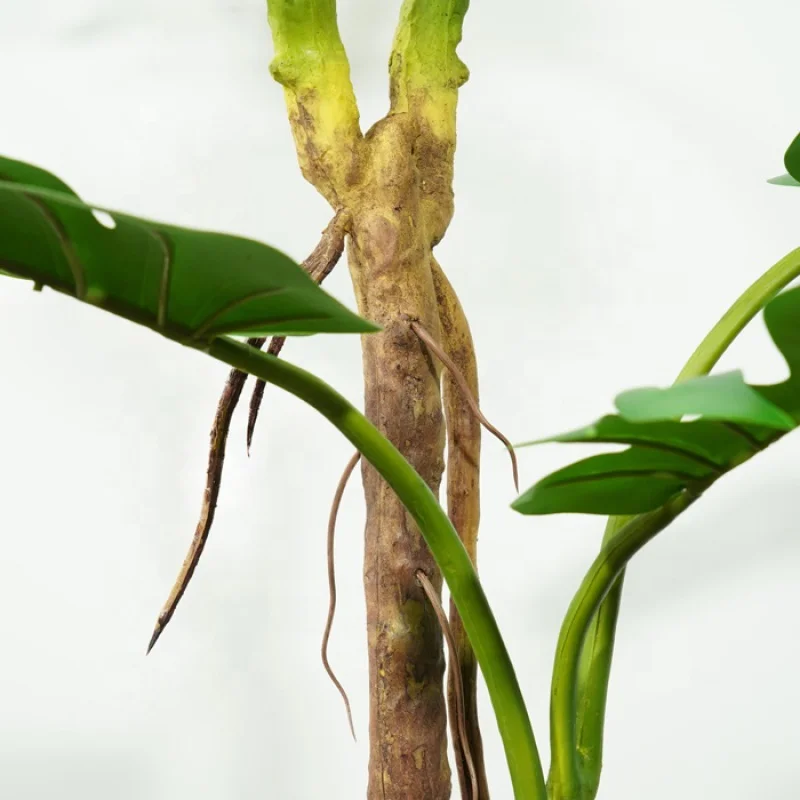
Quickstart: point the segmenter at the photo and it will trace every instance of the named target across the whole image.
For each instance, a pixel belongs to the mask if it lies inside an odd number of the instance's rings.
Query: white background
[[[341,602],[330,656],[353,701],[359,744],[350,741],[340,699],[322,672],[317,650],[327,604],[323,541],[329,501],[351,447],[316,413],[270,387],[251,459],[245,456],[242,414],[233,428],[217,524],[194,582],[154,655],[144,659],[145,644],[193,533],[204,479],[208,429],[227,368],[128,323],[9,280],[0,291],[2,453],[0,479],[0,796],[14,800],[349,798],[364,796],[367,726],[366,655],[360,575],[363,512],[357,484],[346,494],[337,543]],[[800,124],[797,57],[800,4],[786,0],[609,0],[474,0],[460,52],[473,73],[461,96],[456,217],[438,253],[470,316],[481,365],[482,403],[486,414],[516,442],[575,427],[604,413],[621,388],[669,382],[709,327],[746,284],[800,242],[800,192],[766,185]],[[0,0],[1,152],[51,169],[93,202],[164,220],[254,236],[304,258],[330,215],[324,203],[299,176],[279,88],[267,74],[271,53],[264,3],[255,0]],[[602,800],[797,798],[800,688],[797,678],[800,533],[797,521],[799,442],[793,437],[726,480],[640,556],[629,573],[610,698]],[[513,494],[505,451],[489,438],[485,441],[481,574],[518,669],[546,764],[549,671],[560,620],[599,543],[603,520],[589,517],[522,518],[507,508]],[[366,127],[387,110],[386,62],[399,0],[341,0],[340,19]],[[286,357],[318,373],[358,403],[361,394],[358,338],[318,337],[287,344]],[[785,371],[758,322],[724,361],[757,381],[779,380]],[[520,454],[525,486],[586,450],[552,446]],[[484,703],[484,729],[495,799],[512,797],[489,703]],[[349,278],[342,264],[326,287],[352,307]]]

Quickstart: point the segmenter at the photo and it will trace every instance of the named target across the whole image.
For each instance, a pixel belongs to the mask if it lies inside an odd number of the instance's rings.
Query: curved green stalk
[[[304,370],[228,338],[219,337],[205,348],[210,355],[232,366],[261,378],[286,390],[308,403],[335,425],[377,470],[397,494],[415,520],[447,583],[477,657],[494,707],[507,758],[516,800],[546,800],[544,777],[531,725],[511,661],[500,632],[471,561],[448,517],[427,485],[389,441],[350,403],[327,384]]]
[[[577,695],[577,722],[573,724],[574,716],[569,719],[551,719],[551,726],[559,728],[558,737],[552,728],[550,739],[563,741],[562,731],[573,732],[573,755],[569,760],[563,753],[557,766],[551,766],[551,781],[569,784],[579,781],[582,786],[582,796],[591,800],[596,796],[599,785],[602,762],[603,730],[616,627],[620,607],[624,576],[623,570],[582,634],[585,638],[581,653],[577,681],[572,690]],[[800,274],[800,249],[796,249],[783,258],[760,277],[740,296],[707,335],[689,359],[676,380],[680,382],[708,374],[736,337],[767,303]],[[611,517],[607,524],[603,542],[604,549],[630,521],[631,517]],[[569,774],[565,781],[561,776],[563,771]],[[557,663],[556,671],[565,668]]]
[[[583,796],[583,788],[579,773],[571,766],[575,761],[576,695],[574,689],[578,676],[578,665],[586,631],[595,613],[632,557],[648,542],[694,502],[696,495],[684,492],[659,509],[631,519],[601,551],[586,574],[568,610],[559,635],[551,694],[552,756],[550,786],[550,800],[577,800]]]
[[[800,275],[800,247],[789,253],[755,281],[733,304],[707,335],[688,360],[675,381],[677,383],[708,374],[730,345],[746,326],[763,308],[772,299],[793,280]]]

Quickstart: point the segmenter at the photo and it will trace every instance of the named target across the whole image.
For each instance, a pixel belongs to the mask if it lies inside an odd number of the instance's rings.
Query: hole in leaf
[[[113,231],[116,227],[116,223],[113,217],[107,212],[99,210],[93,210],[92,213],[95,219],[104,227]]]

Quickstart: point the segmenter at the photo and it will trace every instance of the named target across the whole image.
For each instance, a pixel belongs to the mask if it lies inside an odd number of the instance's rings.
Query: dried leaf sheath
[[[448,448],[446,485],[448,514],[473,562],[477,567],[477,543],[480,515],[480,460],[481,426],[452,375],[446,372],[443,377],[443,403],[446,422]],[[432,269],[441,325],[441,344],[465,379],[475,400],[479,400],[477,365],[472,339],[466,318],[456,293],[438,263],[433,259]],[[488,800],[489,794],[477,708],[477,662],[456,607],[450,602],[450,624],[456,644],[464,692],[465,722],[469,744],[479,783],[479,797]],[[451,673],[448,677],[449,711],[451,731],[458,723],[454,715],[454,677]],[[457,754],[456,765],[462,792],[466,792],[468,772],[464,757]]]

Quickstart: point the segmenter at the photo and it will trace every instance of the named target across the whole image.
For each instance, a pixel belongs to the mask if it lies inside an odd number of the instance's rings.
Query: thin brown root
[[[226,442],[232,416],[240,398],[248,374],[234,369],[229,374],[226,384],[219,401],[211,431],[206,484],[202,502],[200,515],[190,548],[168,598],[158,618],[147,649],[148,655],[153,648],[172,617],[193,575],[208,538],[213,521],[218,498],[225,455]],[[248,345],[261,349],[266,339],[259,337],[248,339]]]
[[[485,428],[504,444],[511,458],[513,478],[516,489],[519,493],[519,482],[517,458],[511,442],[494,426],[486,418],[481,411],[463,375],[453,361],[424,327],[418,321],[411,321],[411,328],[418,337],[449,371],[472,412]]]
[[[315,249],[301,265],[316,283],[321,284],[337,264],[344,250],[345,234],[350,220],[345,211],[339,210],[323,232],[320,241]],[[266,384],[263,380],[259,379],[256,383],[250,402],[247,432],[247,452],[249,456],[256,423],[258,418]],[[270,342],[268,353],[275,356],[279,354],[285,341],[285,337],[273,337]]]
[[[470,775],[471,791],[471,800],[479,800],[478,778],[470,749],[465,722],[466,716],[464,700],[464,692],[456,643],[447,618],[434,588],[423,570],[417,570],[415,574],[417,579],[433,609],[446,640],[450,656],[453,663],[452,673],[454,681],[456,703],[457,709],[459,743]]]
[[[338,512],[346,485],[360,458],[358,451],[349,461],[338,483],[332,504],[329,519],[327,533],[327,565],[329,588],[329,609],[321,646],[321,657],[323,665],[329,677],[338,690],[345,704],[349,726],[354,741],[357,742],[349,699],[345,690],[331,668],[328,658],[328,645],[336,608],[337,595],[336,590],[334,552],[335,529]]]
[[[247,429],[246,444],[248,457],[249,456],[255,427],[263,398],[266,382],[262,379],[258,379],[255,385],[250,402]],[[267,351],[269,355],[278,356],[282,349],[287,337],[273,337],[270,341]]]
[[[190,548],[168,598],[158,618],[146,652],[151,651],[171,619],[194,573],[210,533],[219,494],[227,437],[233,413],[237,405],[247,378],[247,374],[233,369],[229,376],[219,402],[211,432],[206,485],[202,503],[200,516]],[[345,212],[338,211],[323,233],[322,239],[303,265],[314,280],[319,280],[329,273],[338,260],[344,247],[344,237],[349,218]],[[267,339],[263,337],[248,338],[248,345],[261,349]],[[283,342],[278,345],[276,336],[269,345],[271,353],[276,356]],[[273,346],[277,347],[277,352],[272,352]]]

